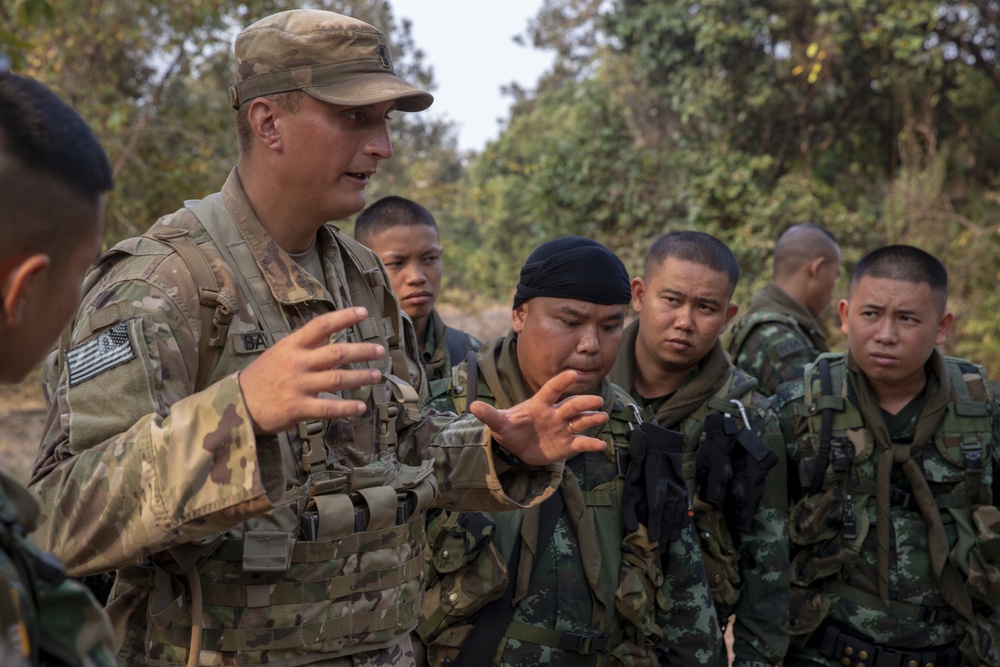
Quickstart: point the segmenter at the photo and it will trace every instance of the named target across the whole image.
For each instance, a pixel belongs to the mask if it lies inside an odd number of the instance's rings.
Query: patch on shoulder
[[[783,359],[794,353],[808,348],[806,342],[798,338],[793,338],[780,342],[774,346],[775,353],[779,359]]]
[[[122,320],[95,338],[80,346],[69,351],[66,356],[69,376],[69,386],[75,386],[103,372],[134,359],[136,355],[129,334],[129,326],[127,321]]]

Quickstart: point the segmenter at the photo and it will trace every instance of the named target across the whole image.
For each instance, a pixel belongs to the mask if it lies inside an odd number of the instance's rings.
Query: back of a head
[[[729,276],[730,297],[739,281],[740,271],[738,261],[727,245],[712,235],[697,231],[686,230],[663,234],[652,246],[644,269],[648,280],[651,270],[659,267],[666,259],[671,258],[704,266],[712,270]]]
[[[378,200],[363,210],[356,219],[354,229],[354,237],[363,244],[369,245],[372,240],[385,230],[399,226],[425,225],[437,229],[437,225],[434,217],[429,210],[412,200],[397,196],[387,196]]]
[[[619,258],[602,244],[584,237],[568,236],[547,241],[533,251],[522,268],[513,303],[514,309],[529,299],[539,296],[572,299],[604,305],[618,305],[627,304],[632,300],[628,273]]]
[[[819,256],[839,263],[839,246],[831,233],[821,226],[811,223],[803,223],[792,226],[781,235],[776,243],[773,253],[773,269],[776,280],[786,279],[796,274],[807,262]]]
[[[62,225],[79,223],[79,208],[96,207],[102,195],[110,191],[113,185],[112,170],[106,154],[91,130],[79,115],[53,92],[37,80],[11,73],[1,73],[0,78],[0,210],[4,210],[0,248],[5,250],[26,244],[29,236],[38,241],[66,235]]]
[[[948,280],[947,271],[939,260],[925,251],[909,245],[890,245],[879,248],[868,253],[858,262],[851,280],[851,288],[852,292],[860,280],[866,277],[906,282],[915,284],[924,283],[928,284],[934,292],[941,295],[943,306],[946,301]]]

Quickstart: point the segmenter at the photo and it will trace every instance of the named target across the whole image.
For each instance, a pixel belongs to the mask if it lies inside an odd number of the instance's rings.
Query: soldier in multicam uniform
[[[386,266],[393,290],[400,302],[401,307],[413,322],[418,346],[430,383],[450,376],[451,367],[464,359],[470,351],[478,351],[483,343],[460,329],[445,325],[435,306],[441,285],[443,265],[443,251],[436,222],[429,210],[411,200],[396,196],[389,196],[378,200],[359,214],[355,222],[354,235],[357,240],[375,252]]]
[[[735,665],[769,665],[781,662],[789,639],[782,620],[788,603],[785,468],[784,446],[774,415],[768,412],[766,399],[752,390],[757,381],[731,366],[718,338],[739,307],[730,301],[740,273],[735,257],[722,242],[705,233],[685,231],[667,234],[653,243],[642,278],[632,278],[632,305],[639,318],[628,326],[610,379],[627,391],[660,426],[684,434],[684,476],[693,501],[695,521],[717,613],[723,624],[735,612],[734,639]]]
[[[841,255],[839,247],[828,231],[815,224],[800,224],[789,228],[779,239],[773,252],[773,281],[753,296],[746,311],[723,336],[723,344],[736,366],[758,379],[757,390],[770,397],[780,383],[802,378],[803,368],[820,354],[828,351],[826,326],[818,319],[829,305],[841,270]]]
[[[323,10],[294,10],[265,18],[241,32],[236,41],[237,77],[231,93],[241,145],[240,158],[221,191],[161,219],[143,237],[126,240],[102,257],[84,283],[85,298],[64,343],[42,370],[51,402],[49,421],[31,483],[45,508],[38,540],[63,558],[72,574],[118,571],[108,610],[117,630],[121,662],[130,665],[413,665],[410,637],[421,604],[426,508],[510,510],[542,500],[558,485],[564,458],[605,444],[570,431],[570,420],[583,429],[605,422],[600,397],[557,398],[576,378],[572,372],[557,377],[530,400],[506,411],[475,403],[476,418],[420,414],[423,369],[413,355],[413,330],[402,316],[377,256],[325,223],[360,211],[367,181],[392,153],[386,125],[390,111],[426,109],[432,97],[396,78],[384,35],[366,23]],[[512,466],[494,456],[501,442],[531,468]]]
[[[791,502],[789,529],[793,550],[789,627],[794,636],[786,665],[928,666],[1000,665],[1000,626],[995,613],[1000,604],[1000,512],[996,506],[1000,427],[994,387],[982,366],[940,354],[934,346],[944,343],[954,317],[946,310],[947,272],[936,258],[912,246],[886,246],[867,254],[855,268],[848,298],[838,305],[848,342],[847,353],[825,354],[806,368],[804,379],[782,385],[773,399],[788,444]]]
[[[722,645],[688,504],[677,453],[676,512],[666,511],[676,534],[650,538],[660,525],[628,527],[626,482],[630,458],[629,438],[641,426],[629,396],[606,379],[620,344],[630,292],[628,274],[618,258],[601,244],[579,237],[564,237],[545,243],[531,254],[521,272],[508,335],[489,342],[472,361],[454,367],[451,382],[440,386],[430,405],[460,412],[476,397],[502,407],[521,401],[562,370],[575,369],[585,373],[567,392],[591,392],[603,395],[610,422],[587,432],[607,442],[605,451],[582,454],[570,459],[558,495],[524,512],[440,514],[430,524],[429,586],[419,633],[426,643],[429,665],[608,665],[705,664],[715,661]]]
[[[0,209],[4,212],[0,222],[0,383],[19,382],[40,361],[67,323],[80,298],[79,283],[99,249],[107,192],[112,188],[112,172],[107,157],[85,122],[50,90],[37,81],[0,70]],[[39,518],[38,502],[10,477],[0,473],[0,663],[5,667],[52,665],[99,667],[115,665],[113,633],[105,613],[84,586],[69,578],[56,558],[38,548],[29,537]]]

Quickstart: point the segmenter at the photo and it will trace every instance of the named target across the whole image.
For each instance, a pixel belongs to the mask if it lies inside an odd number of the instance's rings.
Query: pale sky
[[[529,89],[534,87],[541,73],[551,65],[554,53],[516,44],[511,39],[525,31],[529,18],[534,18],[543,0],[508,0],[501,2],[482,0],[390,0],[397,20],[411,18],[415,44],[425,52],[425,62],[432,66],[437,87],[433,106],[427,112],[455,121],[458,131],[458,143],[461,150],[481,151],[487,142],[499,136],[498,119],[508,118],[510,99],[501,95],[499,87],[514,80]]]

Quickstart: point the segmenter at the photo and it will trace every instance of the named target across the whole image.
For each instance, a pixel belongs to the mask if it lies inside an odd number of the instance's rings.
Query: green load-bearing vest
[[[948,534],[948,567],[955,567],[967,586],[970,610],[948,608],[937,595],[930,605],[892,598],[887,605],[877,594],[877,582],[868,582],[867,590],[859,590],[853,577],[866,538],[873,529],[877,460],[880,453],[850,395],[844,354],[824,354],[805,369],[803,401],[795,403],[796,417],[805,420],[809,431],[799,439],[802,449],[797,471],[806,494],[791,507],[789,525],[793,554],[791,571],[792,589],[789,623],[792,635],[808,636],[826,619],[834,605],[842,599],[854,605],[905,618],[931,622],[953,622],[956,626],[955,638],[967,659],[978,653],[977,661],[997,665],[1000,654],[992,644],[1000,635],[984,617],[1000,604],[1000,513],[993,504],[993,387],[982,367],[960,359],[945,357],[952,397],[932,442],[921,448],[919,463],[933,492],[936,508]],[[906,517],[915,527],[925,525],[904,477],[893,474],[892,515]],[[930,573],[928,549],[907,551],[907,558],[928,560],[918,568]],[[926,530],[909,532],[927,540]],[[823,437],[825,412],[829,437]],[[895,563],[900,567],[912,567],[913,563]],[[830,373],[824,380],[822,368]]]

